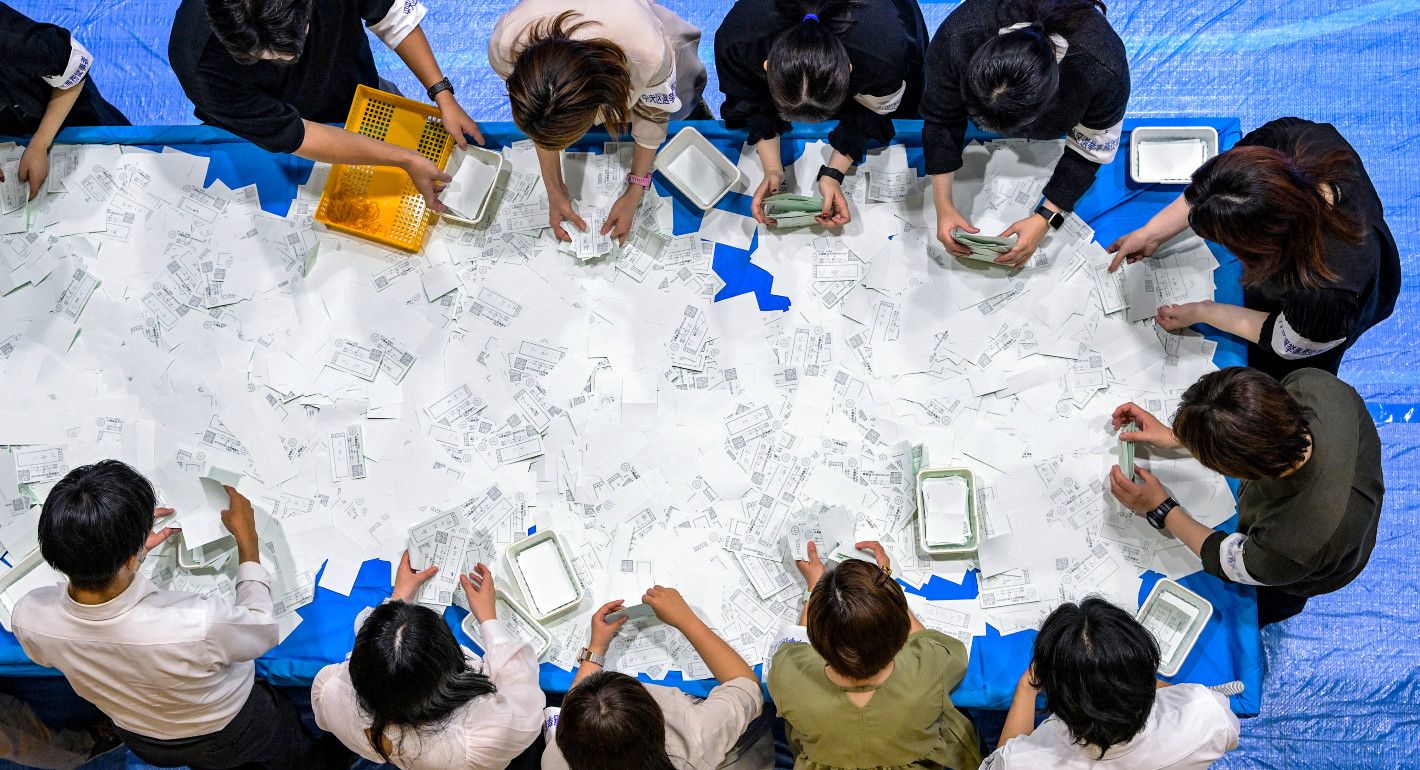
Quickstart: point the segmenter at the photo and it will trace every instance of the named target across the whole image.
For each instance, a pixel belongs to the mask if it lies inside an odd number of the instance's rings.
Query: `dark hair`
[[[156,497],[151,483],[133,468],[115,459],[73,469],[51,489],[42,507],[38,527],[39,546],[44,560],[68,578],[71,585],[82,590],[99,590],[110,584],[125,563],[141,551],[153,525]]]
[[[834,118],[848,97],[851,68],[848,52],[840,37],[853,25],[852,10],[861,4],[862,0],[776,0],[777,12],[790,24],[774,38],[767,54],[767,80],[772,99],[782,118],[792,122],[822,122]]]
[[[1311,443],[1310,431],[1300,405],[1276,378],[1258,370],[1244,367],[1229,367],[1203,376],[1186,390],[1173,419],[1173,430],[1178,440],[1206,467],[1226,476],[1247,480],[1279,477],[1302,461]]]
[[[608,132],[614,135],[626,130],[632,110],[632,81],[625,53],[617,44],[605,39],[576,40],[571,36],[579,30],[596,23],[588,20],[575,21],[579,15],[567,10],[554,18],[537,21],[515,52],[512,71],[506,81],[514,123],[540,148],[557,151],[564,149],[587,133],[600,117]]]
[[[1130,741],[1144,727],[1156,697],[1156,672],[1160,664],[1160,649],[1155,639],[1133,616],[1105,600],[1091,595],[1078,604],[1066,603],[1054,610],[1043,623],[1034,642],[1032,683],[1046,695],[1046,710],[1062,720],[1077,745],[1099,748],[1101,760],[1109,747]]]
[[[571,770],[620,770],[633,767],[639,770],[674,770],[666,751],[664,716],[660,707],[643,685],[634,678],[621,673],[603,670],[592,674],[572,688],[565,696],[555,732],[555,742]]]
[[[1329,236],[1350,243],[1360,243],[1364,234],[1360,222],[1347,211],[1328,202],[1319,188],[1328,185],[1335,186],[1352,179],[1354,158],[1343,149],[1319,154],[1302,145],[1290,153],[1263,146],[1237,147],[1209,160],[1196,170],[1183,195],[1190,207],[1189,223],[1200,236],[1224,245],[1244,264],[1243,284],[1253,286],[1278,275],[1286,282],[1313,289],[1337,278],[1336,274],[1326,263],[1326,244]]]
[[[853,679],[866,679],[885,668],[906,643],[912,625],[903,589],[884,570],[873,564],[853,558],[824,573],[811,593],[807,609],[807,630],[811,646],[837,672]]]
[[[1006,134],[1019,132],[1033,122],[1055,96],[1059,88],[1060,70],[1051,34],[1066,34],[1076,29],[1096,12],[1103,14],[1108,10],[1102,0],[1025,0],[1006,9],[1005,18],[1029,22],[1030,26],[993,36],[978,48],[969,62],[961,87],[968,113],[978,126],[989,131]]]
[[[309,26],[313,0],[206,0],[206,11],[213,34],[236,61],[243,64],[252,64],[262,59],[266,52],[290,57],[288,59],[273,59],[278,63],[292,63],[301,55]]]
[[[424,606],[392,600],[374,608],[356,636],[349,661],[349,673],[359,706],[370,719],[369,738],[372,747],[387,763],[391,758],[384,731],[391,725],[414,730],[438,727],[472,699],[496,692],[496,687],[484,673],[472,669],[447,624],[436,612]]]

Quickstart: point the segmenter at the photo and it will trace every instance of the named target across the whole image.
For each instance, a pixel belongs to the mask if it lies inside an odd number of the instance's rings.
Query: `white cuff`
[[[45,83],[54,88],[67,90],[79,84],[87,75],[94,60],[90,52],[71,35],[71,50],[65,70],[57,75],[41,78]]]
[[[479,626],[481,638],[484,643],[485,653],[492,645],[516,640],[506,628],[502,621],[496,618],[481,622]]]
[[[270,587],[272,576],[268,569],[258,562],[247,561],[239,564],[236,571],[234,584],[249,581],[259,582]]]
[[[1104,165],[1113,161],[1120,146],[1122,130],[1122,120],[1107,129],[1092,129],[1079,124],[1067,133],[1067,147],[1094,162]]]
[[[907,85],[904,80],[898,89],[893,93],[883,96],[877,96],[865,94],[857,94],[853,96],[854,100],[864,107],[879,115],[888,115],[894,112],[900,107],[906,90]]]
[[[384,18],[368,27],[390,50],[396,49],[411,32],[418,27],[427,12],[427,8],[418,0],[395,0]]]
[[[1318,342],[1310,340],[1293,329],[1283,313],[1279,313],[1272,333],[1272,349],[1280,357],[1287,360],[1296,360],[1318,355],[1334,349],[1346,341],[1345,337],[1327,342]]]
[[[1223,572],[1229,579],[1236,583],[1248,585],[1259,586],[1264,584],[1250,576],[1246,569],[1244,556],[1247,537],[1239,533],[1231,533],[1220,543],[1220,565]]]

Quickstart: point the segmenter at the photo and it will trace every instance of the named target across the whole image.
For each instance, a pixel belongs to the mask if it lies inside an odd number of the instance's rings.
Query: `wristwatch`
[[[1151,526],[1158,530],[1163,530],[1165,526],[1166,515],[1179,505],[1177,501],[1171,497],[1167,497],[1160,505],[1144,514],[1147,521]]]
[[[845,173],[827,165],[822,165],[817,174],[816,180],[824,177],[828,177],[835,180],[840,184],[844,182],[846,177]]]
[[[428,88],[427,93],[428,97],[431,101],[435,100],[436,95],[446,90],[452,94],[456,93],[449,78],[445,77]]]
[[[1045,219],[1052,230],[1057,230],[1066,222],[1066,215],[1060,212],[1054,211],[1049,208],[1042,202],[1035,211],[1034,213],[1041,216]]]
[[[579,665],[584,662],[590,662],[599,666],[604,666],[605,662],[605,655],[592,652],[588,647],[583,647],[580,651],[577,657],[577,662]]]
[[[632,173],[628,173],[626,176],[626,183],[638,186],[644,189],[649,189],[652,183],[652,179],[649,173],[646,177],[637,176]]]

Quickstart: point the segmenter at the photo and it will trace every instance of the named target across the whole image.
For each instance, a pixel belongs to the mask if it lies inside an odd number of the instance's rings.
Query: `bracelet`
[[[650,189],[653,180],[649,174],[643,177],[634,175],[633,173],[626,174],[626,182],[631,185],[635,185],[644,189]]]
[[[445,77],[428,88],[427,91],[428,98],[434,102],[436,95],[444,91],[448,91],[452,96],[455,92],[449,78]]]
[[[822,165],[817,174],[816,180],[825,177],[833,179],[840,184],[844,182],[846,177],[845,173],[827,165]]]

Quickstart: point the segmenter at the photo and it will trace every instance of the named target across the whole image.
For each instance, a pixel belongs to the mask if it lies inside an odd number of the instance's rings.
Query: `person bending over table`
[[[432,161],[417,152],[325,124],[345,122],[358,85],[379,87],[381,83],[365,31],[366,27],[405,62],[439,108],[444,126],[459,146],[466,146],[468,135],[482,145],[481,131],[456,100],[452,84],[444,77],[420,24],[427,10],[420,0],[182,0],[175,17],[168,48],[169,61],[199,120],[228,130],[273,153],[290,153],[319,162],[397,167],[406,171],[430,208],[443,211],[436,195],[450,178]]]
[[[701,98],[707,75],[698,55],[699,30],[653,0],[521,0],[498,21],[489,40],[488,61],[496,73],[506,81],[514,123],[534,142],[549,203],[549,225],[558,240],[572,240],[563,225],[568,222],[584,232],[588,226],[576,211],[561,172],[560,153],[597,125],[604,125],[614,136],[629,127],[635,144],[626,190],[612,206],[600,231],[622,242],[631,229],[637,207],[651,183],[652,166],[657,150],[666,138],[668,120],[710,115]]]
[[[1379,436],[1362,399],[1352,387],[1322,370],[1300,369],[1279,381],[1256,369],[1232,367],[1205,375],[1185,391],[1170,428],[1133,402],[1119,406],[1112,416],[1116,429],[1133,420],[1141,430],[1121,433],[1119,438],[1166,450],[1183,447],[1208,469],[1240,480],[1237,533],[1227,534],[1207,527],[1194,520],[1150,471],[1136,466],[1137,481],[1129,480],[1116,465],[1109,476],[1112,493],[1123,505],[1168,532],[1200,556],[1205,571],[1224,580],[1257,587],[1259,625],[1274,623],[1300,613],[1309,597],[1338,590],[1356,578],[1364,568],[1374,547],[1384,491]]]
[[[59,129],[70,126],[128,125],[128,118],[104,99],[90,75],[94,62],[92,54],[65,29],[51,24],[37,22],[0,1],[0,51],[24,52],[0,70],[0,135],[17,136],[32,135],[18,165],[18,180],[28,184],[30,201],[37,196],[49,173],[48,153]],[[4,181],[4,172],[0,169],[0,181]]]
[[[612,638],[628,620],[623,617],[608,623],[606,615],[623,607],[620,600],[606,603],[594,613],[589,644],[580,653],[578,671],[557,715],[547,719],[547,745],[542,758],[542,770],[713,770],[717,768],[768,770],[773,766],[772,714],[762,714],[764,704],[757,675],[745,660],[699,618],[677,590],[656,585],[641,598],[661,622],[683,633],[718,682],[705,699],[695,698],[675,688],[641,683],[635,677],[602,669]]]
[[[497,617],[493,574],[481,563],[459,579],[485,644],[483,658],[460,646],[440,614],[413,601],[420,587],[438,571],[434,565],[415,573],[406,550],[397,569],[391,599],[358,615],[353,649],[345,662],[324,667],[316,676],[311,691],[312,709],[318,726],[334,734],[348,748],[369,761],[392,764],[403,770],[443,770],[455,768],[504,768],[537,742],[546,699],[538,684],[538,660],[528,643],[514,637]]]
[[[1109,270],[1152,256],[1161,245],[1190,226],[1201,236],[1227,247],[1243,264],[1243,306],[1201,302],[1159,307],[1156,320],[1170,331],[1202,322],[1247,340],[1249,365],[1280,378],[1299,368],[1317,368],[1336,374],[1345,353],[1366,330],[1391,316],[1402,283],[1398,249],[1384,218],[1383,206],[1358,154],[1332,125],[1282,117],[1249,133],[1233,148],[1200,166],[1183,194],[1141,228],[1120,238],[1109,249],[1116,254]]]
[[[1171,770],[1204,770],[1238,745],[1240,726],[1225,697],[1199,684],[1169,685],[1155,678],[1161,656],[1157,641],[1131,614],[1101,598],[1091,595],[1079,604],[1065,603],[1054,610],[1043,623],[1034,642],[1032,663],[1021,676],[995,752],[986,758],[981,770],[1053,768],[1057,770],[1107,770],[1113,768],[1167,768]],[[1037,697],[1043,693],[1048,719],[1035,727]]]
[[[820,168],[817,179],[824,206],[818,222],[829,227],[839,227],[852,220],[841,186],[847,171],[862,159],[869,142],[888,143],[895,134],[892,119],[918,119],[923,85],[922,73],[928,34],[918,0],[737,0],[716,32],[715,54],[721,90],[726,96],[721,115],[729,128],[748,128],[747,142],[755,146],[765,177],[753,196],[752,214],[762,224],[775,224],[764,214],[763,199],[778,192],[785,179],[778,138],[794,122],[819,123],[837,118],[838,124],[828,135],[833,152],[829,164]]]
[[[41,554],[69,582],[30,591],[15,604],[12,628],[25,653],[38,665],[60,669],[77,693],[112,718],[119,737],[143,762],[160,767],[229,768],[250,765],[294,770],[348,766],[350,754],[310,740],[293,705],[267,683],[254,681],[254,660],[278,644],[279,628],[273,614],[270,573],[261,564],[253,510],[247,498],[228,486],[229,508],[221,512],[222,522],[235,539],[239,563],[235,577],[235,606],[206,596],[158,589],[138,570],[147,553],[171,536],[173,528],[152,532],[153,521],[174,512],[158,508],[151,482],[125,463],[109,460],[72,470],[48,493],[37,528]]]
[[[889,559],[878,541],[860,542],[854,547],[873,553],[877,564],[853,559],[826,570],[811,540],[806,561],[795,561],[810,590],[798,625],[787,628],[772,660],[767,688],[784,721],[796,770],[830,770],[869,767],[894,770],[931,766],[962,770],[979,767],[981,760],[977,736],[969,720],[953,706],[949,693],[964,677],[969,657],[962,643],[937,631],[926,630],[908,607],[902,587],[892,578]]]
[[[924,154],[937,216],[937,238],[949,252],[965,256],[970,251],[952,238],[953,228],[979,232],[952,202],[953,174],[961,168],[968,119],[992,133],[1034,139],[1066,138],[1066,148],[1049,179],[1036,212],[1015,223],[999,235],[1018,239],[1015,247],[994,261],[1018,267],[1028,261],[1050,229],[1058,229],[1093,183],[1100,166],[1114,161],[1119,146],[1123,120],[1131,86],[1124,44],[1105,18],[1106,5],[1099,0],[966,0],[949,14],[932,39],[927,58],[926,87],[922,101]]]

